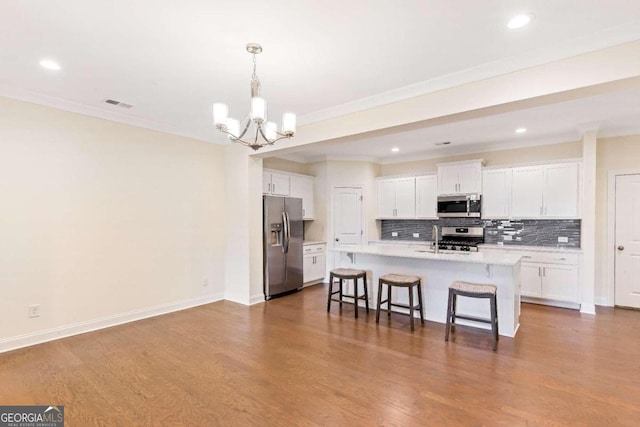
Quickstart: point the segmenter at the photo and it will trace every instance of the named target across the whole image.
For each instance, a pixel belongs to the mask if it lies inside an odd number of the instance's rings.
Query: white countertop
[[[306,240],[304,241],[303,242],[303,246],[310,245],[320,244],[324,244],[327,242],[323,241],[310,241]]]
[[[483,244],[481,244],[478,246],[480,250],[485,249],[496,249],[513,251],[514,250],[528,251],[551,252],[571,253],[575,253],[579,254],[583,252],[581,248],[560,247],[538,246],[514,245]]]
[[[442,251],[438,254],[418,248],[409,248],[391,244],[391,245],[376,244],[374,245],[352,246],[329,249],[336,252],[376,255],[380,256],[410,258],[444,261],[495,265],[506,265],[510,266],[515,265],[521,260],[521,255],[513,254],[496,253],[492,251],[484,252],[458,252]]]

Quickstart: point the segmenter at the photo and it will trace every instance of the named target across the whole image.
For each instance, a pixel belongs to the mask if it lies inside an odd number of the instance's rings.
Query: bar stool
[[[414,310],[418,307],[420,315],[421,324],[424,324],[424,319],[423,302],[420,277],[396,274],[387,274],[379,278],[377,304],[378,302],[378,308],[376,316],[376,323],[379,323],[380,313],[383,303],[387,302],[387,311],[389,318],[391,315],[391,306],[409,308],[410,324],[411,331],[414,331]],[[392,287],[399,287],[408,288],[409,292],[409,304],[391,303],[391,291]],[[382,284],[387,285],[387,299],[382,301]],[[417,286],[418,303],[414,305],[414,295],[413,288]]]
[[[493,285],[483,284],[476,284],[459,281],[457,281],[450,285],[448,299],[445,341],[449,340],[450,329],[455,325],[455,319],[462,319],[471,321],[491,324],[492,332],[494,338],[493,351],[496,351],[499,338],[498,329],[497,300],[497,287]],[[456,312],[456,302],[457,296],[461,296],[473,298],[486,298],[490,300],[490,319],[458,314]]]
[[[342,302],[351,303],[343,300],[344,297],[354,298],[353,305],[354,303],[355,318],[358,318],[358,300],[362,299],[365,301],[366,313],[369,313],[369,306],[366,271],[362,270],[352,269],[338,268],[330,271],[329,289],[328,293],[327,312],[330,312],[331,301],[336,301],[340,303],[340,308],[342,308]],[[343,294],[343,280],[354,280],[354,295],[347,295]],[[358,295],[358,279],[363,278],[364,288],[364,295]],[[335,278],[339,279],[339,290],[333,292],[333,286]],[[340,294],[338,298],[333,298],[331,297],[336,294]]]

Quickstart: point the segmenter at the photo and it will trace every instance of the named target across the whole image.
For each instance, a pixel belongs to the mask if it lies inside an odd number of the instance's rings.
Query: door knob
[[[617,249],[621,251],[624,250],[624,246],[618,246]]]
[[[335,241],[338,242],[339,242],[339,238],[335,238]]]

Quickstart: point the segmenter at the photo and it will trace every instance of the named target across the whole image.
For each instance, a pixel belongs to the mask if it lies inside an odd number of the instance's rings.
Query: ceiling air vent
[[[112,105],[118,106],[122,108],[126,108],[128,109],[132,107],[132,105],[119,101],[111,99],[107,99],[105,102]]]

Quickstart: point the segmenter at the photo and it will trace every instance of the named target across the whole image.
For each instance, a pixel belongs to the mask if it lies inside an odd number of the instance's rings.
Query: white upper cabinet
[[[290,175],[290,197],[302,198],[303,215],[303,219],[314,219],[314,178],[312,177],[295,175]]]
[[[444,195],[478,193],[482,192],[482,160],[473,160],[475,161],[444,164],[438,164],[438,194]]]
[[[410,218],[415,218],[416,212],[415,178],[412,177],[408,178],[402,178],[380,179],[377,182],[377,218],[393,218],[397,219]]]
[[[579,163],[560,163],[547,165],[513,168],[512,191],[512,207],[511,216],[515,218],[560,218],[567,219],[580,217],[580,200],[579,193],[580,189],[579,168]]]
[[[303,215],[303,219],[314,219],[314,177],[269,170],[264,170],[263,175],[263,194],[268,195],[288,197],[302,198]]]
[[[512,169],[506,168],[504,169],[487,169],[483,171],[482,186],[482,218],[491,219],[503,219],[510,218],[511,214],[511,197]]]
[[[437,175],[430,175],[428,176],[420,176],[415,178],[416,182],[416,218],[437,219],[437,196],[438,192],[437,187]]]
[[[538,218],[542,217],[543,211],[543,206],[544,174],[542,166],[532,166],[528,167],[523,167],[513,168],[512,193],[512,216],[518,218]]]
[[[548,218],[576,218],[580,216],[579,203],[579,165],[576,163],[550,165],[546,166],[545,171],[544,208],[544,216]]]
[[[263,174],[263,193],[265,194],[277,196],[290,196],[290,176],[286,174],[281,173],[269,172],[265,171]]]

